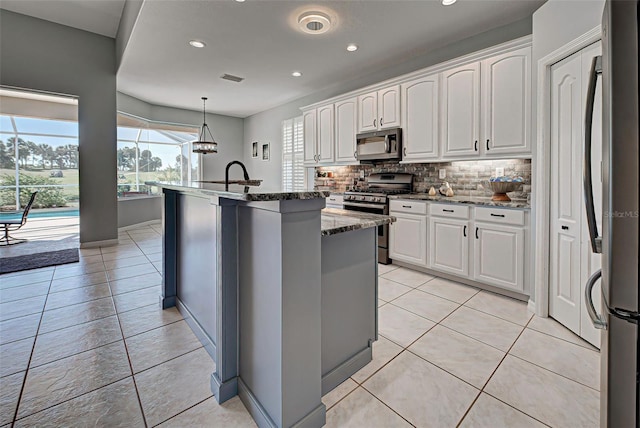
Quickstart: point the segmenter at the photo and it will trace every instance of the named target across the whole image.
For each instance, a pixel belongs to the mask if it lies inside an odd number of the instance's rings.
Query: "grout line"
[[[576,335],[576,338],[584,341],[584,344],[580,344],[561,337],[556,336],[552,334],[527,326],[528,329],[545,335],[553,338],[561,340],[570,344],[578,346],[596,353],[601,354],[600,349],[596,348],[588,342],[583,339],[579,336]],[[576,334],[567,329],[570,333],[575,335]],[[566,328],[561,324],[555,320],[554,321]],[[552,320],[554,318],[548,317]]]
[[[166,422],[171,420],[193,408],[211,399],[215,399],[215,397],[216,396],[212,395],[208,397],[195,404],[191,405],[185,409],[174,415],[152,426],[156,427]],[[244,402],[243,405],[244,407]]]
[[[135,377],[130,355],[127,343],[125,339],[124,333],[118,312],[115,303],[109,280],[109,276],[107,273],[107,278],[109,290],[112,300],[116,317],[120,331],[128,362],[132,379],[141,415],[142,415],[143,421],[145,428],[149,426],[148,425],[142,404],[139,391]],[[106,263],[103,257],[103,262],[106,274]]]
[[[373,393],[367,389],[364,385],[360,385],[361,388],[372,396],[381,403],[388,408],[406,422],[413,427],[417,427],[416,426],[395,410],[386,403],[379,398]]]
[[[28,359],[26,369],[24,373],[24,377],[22,383],[17,399],[16,406],[11,423],[11,427],[13,427],[17,418],[25,388],[30,369],[31,360],[32,360],[35,349],[37,342],[38,334],[41,326],[48,297],[48,293],[43,303],[42,308],[40,312],[40,320],[39,320],[31,351]],[[53,282],[53,278],[55,271],[55,267],[52,273],[51,271],[51,277],[49,287],[49,291]]]

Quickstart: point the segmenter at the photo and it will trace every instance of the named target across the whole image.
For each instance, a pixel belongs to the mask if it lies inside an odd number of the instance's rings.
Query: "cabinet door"
[[[439,127],[438,118],[438,105],[439,75],[432,75],[402,85],[403,115],[403,140],[404,152],[403,160],[417,160],[438,158],[438,131]]]
[[[395,216],[397,221],[391,224],[389,231],[390,236],[389,247],[389,254],[392,259],[403,261],[422,266],[427,266],[427,217],[425,216],[391,212],[391,215]]]
[[[303,112],[304,142],[304,164],[314,164],[317,162],[316,133],[316,109]]]
[[[356,148],[357,118],[356,114],[357,110],[357,99],[353,98],[335,104],[335,127],[336,149],[336,162],[356,162]]]
[[[448,70],[442,73],[442,80],[441,127],[444,156],[455,157],[461,157],[479,154],[480,103],[480,63],[478,62]]]
[[[378,92],[373,92],[358,97],[358,122],[359,132],[373,131],[377,130],[378,120],[378,114],[377,109],[378,105],[377,100]]]
[[[430,268],[458,275],[463,277],[467,277],[469,272],[468,247],[469,249],[469,222],[462,220],[456,220],[434,217],[430,217],[429,222],[429,256]]]
[[[531,111],[531,48],[527,47],[516,51],[500,55],[482,61],[482,75],[483,83],[482,88],[484,135],[482,146],[486,155],[498,155],[530,153]]]
[[[378,129],[383,129],[397,127],[401,126],[400,97],[400,85],[396,85],[379,91],[378,92],[378,112],[379,118],[378,125]]]
[[[474,279],[478,281],[520,292],[524,292],[524,230],[521,228],[490,224],[476,223],[474,233]]]
[[[317,136],[318,158],[319,162],[330,163],[334,161],[334,104],[317,108]]]

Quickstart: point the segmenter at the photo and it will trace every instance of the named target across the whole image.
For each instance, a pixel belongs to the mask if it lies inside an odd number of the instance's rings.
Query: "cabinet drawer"
[[[430,204],[430,214],[433,215],[451,218],[468,219],[469,217],[469,207],[464,205],[444,204],[432,203],[434,204]]]
[[[330,196],[326,198],[326,204],[329,205],[338,205],[342,206],[343,205],[344,199],[343,195],[337,195],[331,194]]]
[[[426,214],[426,203],[421,201],[409,200],[390,200],[390,212],[403,212],[417,214]]]
[[[524,211],[495,208],[479,208],[475,208],[475,219],[478,221],[483,221],[497,223],[501,224],[524,225]]]

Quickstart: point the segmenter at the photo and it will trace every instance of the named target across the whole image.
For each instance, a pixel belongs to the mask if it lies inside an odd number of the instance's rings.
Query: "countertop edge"
[[[332,208],[326,208],[322,210],[322,216],[323,224],[321,228],[321,236],[329,236],[351,231],[377,227],[382,225],[389,224],[396,221],[396,217],[385,215],[371,214]],[[327,226],[327,223],[332,221],[339,222],[343,219],[346,224]]]
[[[272,192],[266,191],[262,193],[258,192],[254,193],[247,193],[208,189],[204,189],[181,185],[176,183],[171,183],[151,181],[147,181],[145,184],[167,189],[192,193],[197,193],[210,196],[216,196],[221,198],[251,202],[258,202],[284,200],[304,200],[325,198],[330,195],[330,191],[316,191],[312,190],[293,192]]]
[[[389,200],[418,200],[431,202],[455,204],[461,204],[483,206],[488,206],[502,208],[506,208],[526,210],[530,210],[531,208],[530,204],[523,200],[513,200],[509,202],[493,201],[489,198],[477,199],[470,197],[467,199],[463,196],[445,197],[447,196],[431,196],[427,194],[402,194],[398,195],[390,195]]]

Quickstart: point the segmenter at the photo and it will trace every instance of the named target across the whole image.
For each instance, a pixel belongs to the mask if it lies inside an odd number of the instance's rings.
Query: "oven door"
[[[375,204],[352,202],[344,201],[344,209],[368,213],[384,215],[388,215],[389,211],[388,204]],[[384,249],[385,253],[388,248],[388,225],[384,225],[378,226],[378,247]]]

